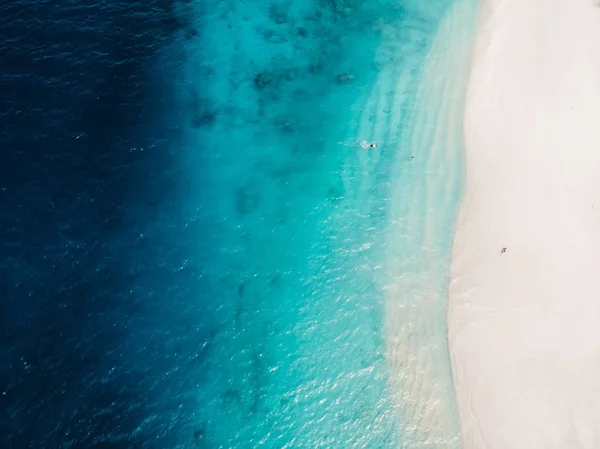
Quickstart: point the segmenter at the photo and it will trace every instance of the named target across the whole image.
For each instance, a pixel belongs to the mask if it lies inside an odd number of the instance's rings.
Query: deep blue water
[[[421,383],[410,369],[430,372],[445,399],[448,388],[441,306],[431,313],[417,302],[430,285],[442,291],[460,170],[459,145],[444,140],[460,127],[446,124],[447,95],[461,90],[458,80],[441,89],[425,88],[418,94],[422,66],[438,26],[453,1],[341,0],[287,0],[84,1],[46,1],[3,3],[0,33],[0,236],[0,448],[392,448],[414,444],[405,428],[420,420]],[[388,312],[407,305],[417,311],[398,320]],[[367,152],[359,146],[362,139],[377,141],[379,149]],[[456,442],[453,419],[441,433]],[[410,338],[396,328],[414,327],[421,333]],[[397,359],[395,346],[410,348],[405,359]],[[397,278],[409,279],[412,291],[403,291]],[[433,182],[425,176],[435,168],[441,173]],[[451,411],[453,401],[435,397]],[[424,359],[420,344],[431,350]]]
[[[173,438],[169,422],[152,416],[187,415],[186,398],[167,399],[169,390],[181,391],[186,381],[184,363],[202,364],[202,350],[170,340],[166,346],[164,332],[179,332],[202,339],[205,331],[200,324],[187,321],[177,308],[168,307],[153,299],[185,287],[189,273],[172,274],[178,262],[189,256],[180,241],[184,219],[173,193],[177,190],[178,159],[167,144],[178,139],[178,132],[160,119],[174,99],[168,82],[178,63],[177,47],[173,45],[175,33],[184,25],[173,15],[171,2],[86,1],[57,2],[41,1],[4,2],[0,8],[4,23],[0,29],[1,154],[0,173],[0,283],[1,287],[0,418],[0,446],[8,448],[47,447],[169,447]],[[173,351],[181,351],[188,357],[178,358],[178,371],[165,378],[164,373],[176,368]],[[169,330],[156,325],[157,319],[169,323]],[[169,226],[173,233],[156,231]]]

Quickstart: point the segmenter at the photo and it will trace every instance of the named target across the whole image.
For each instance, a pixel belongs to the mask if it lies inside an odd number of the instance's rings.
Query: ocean
[[[475,0],[338,0],[274,1],[55,1],[38,1],[3,4],[0,49],[2,103],[0,127],[0,320],[0,447],[11,448],[384,448],[459,447],[450,370],[445,342],[445,293],[453,224],[459,203],[462,174],[461,117]]]

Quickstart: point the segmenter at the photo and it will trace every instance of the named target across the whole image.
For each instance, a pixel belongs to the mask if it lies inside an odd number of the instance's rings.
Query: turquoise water
[[[198,323],[211,323],[211,334],[198,345],[204,364],[188,375],[198,407],[192,422],[198,447],[351,448],[448,447],[459,443],[445,339],[445,290],[454,218],[460,197],[461,163],[461,108],[466,80],[468,37],[476,4],[467,0],[458,12],[452,13],[453,1],[341,0],[291,2],[210,0],[177,3],[179,17],[183,25],[184,63],[174,84],[179,100],[170,120],[182,130],[182,140],[176,144],[187,169],[181,202],[194,219],[187,225],[198,232],[187,244],[203,257],[201,265],[180,267],[194,272],[200,289],[189,296],[202,305]],[[366,151],[359,145],[364,140],[377,142],[378,148]],[[447,52],[456,38],[458,54]],[[454,17],[444,29],[444,17]]]

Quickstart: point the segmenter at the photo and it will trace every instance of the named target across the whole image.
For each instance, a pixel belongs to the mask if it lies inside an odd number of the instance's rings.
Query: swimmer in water
[[[369,143],[365,140],[363,140],[360,144],[363,149],[377,148],[377,144],[375,143]]]

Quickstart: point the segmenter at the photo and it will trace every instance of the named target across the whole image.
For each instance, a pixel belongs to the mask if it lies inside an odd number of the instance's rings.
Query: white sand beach
[[[466,186],[454,243],[449,306],[449,341],[464,439],[466,449],[600,449],[600,173],[600,8],[591,0],[483,0],[481,8],[466,107]]]

